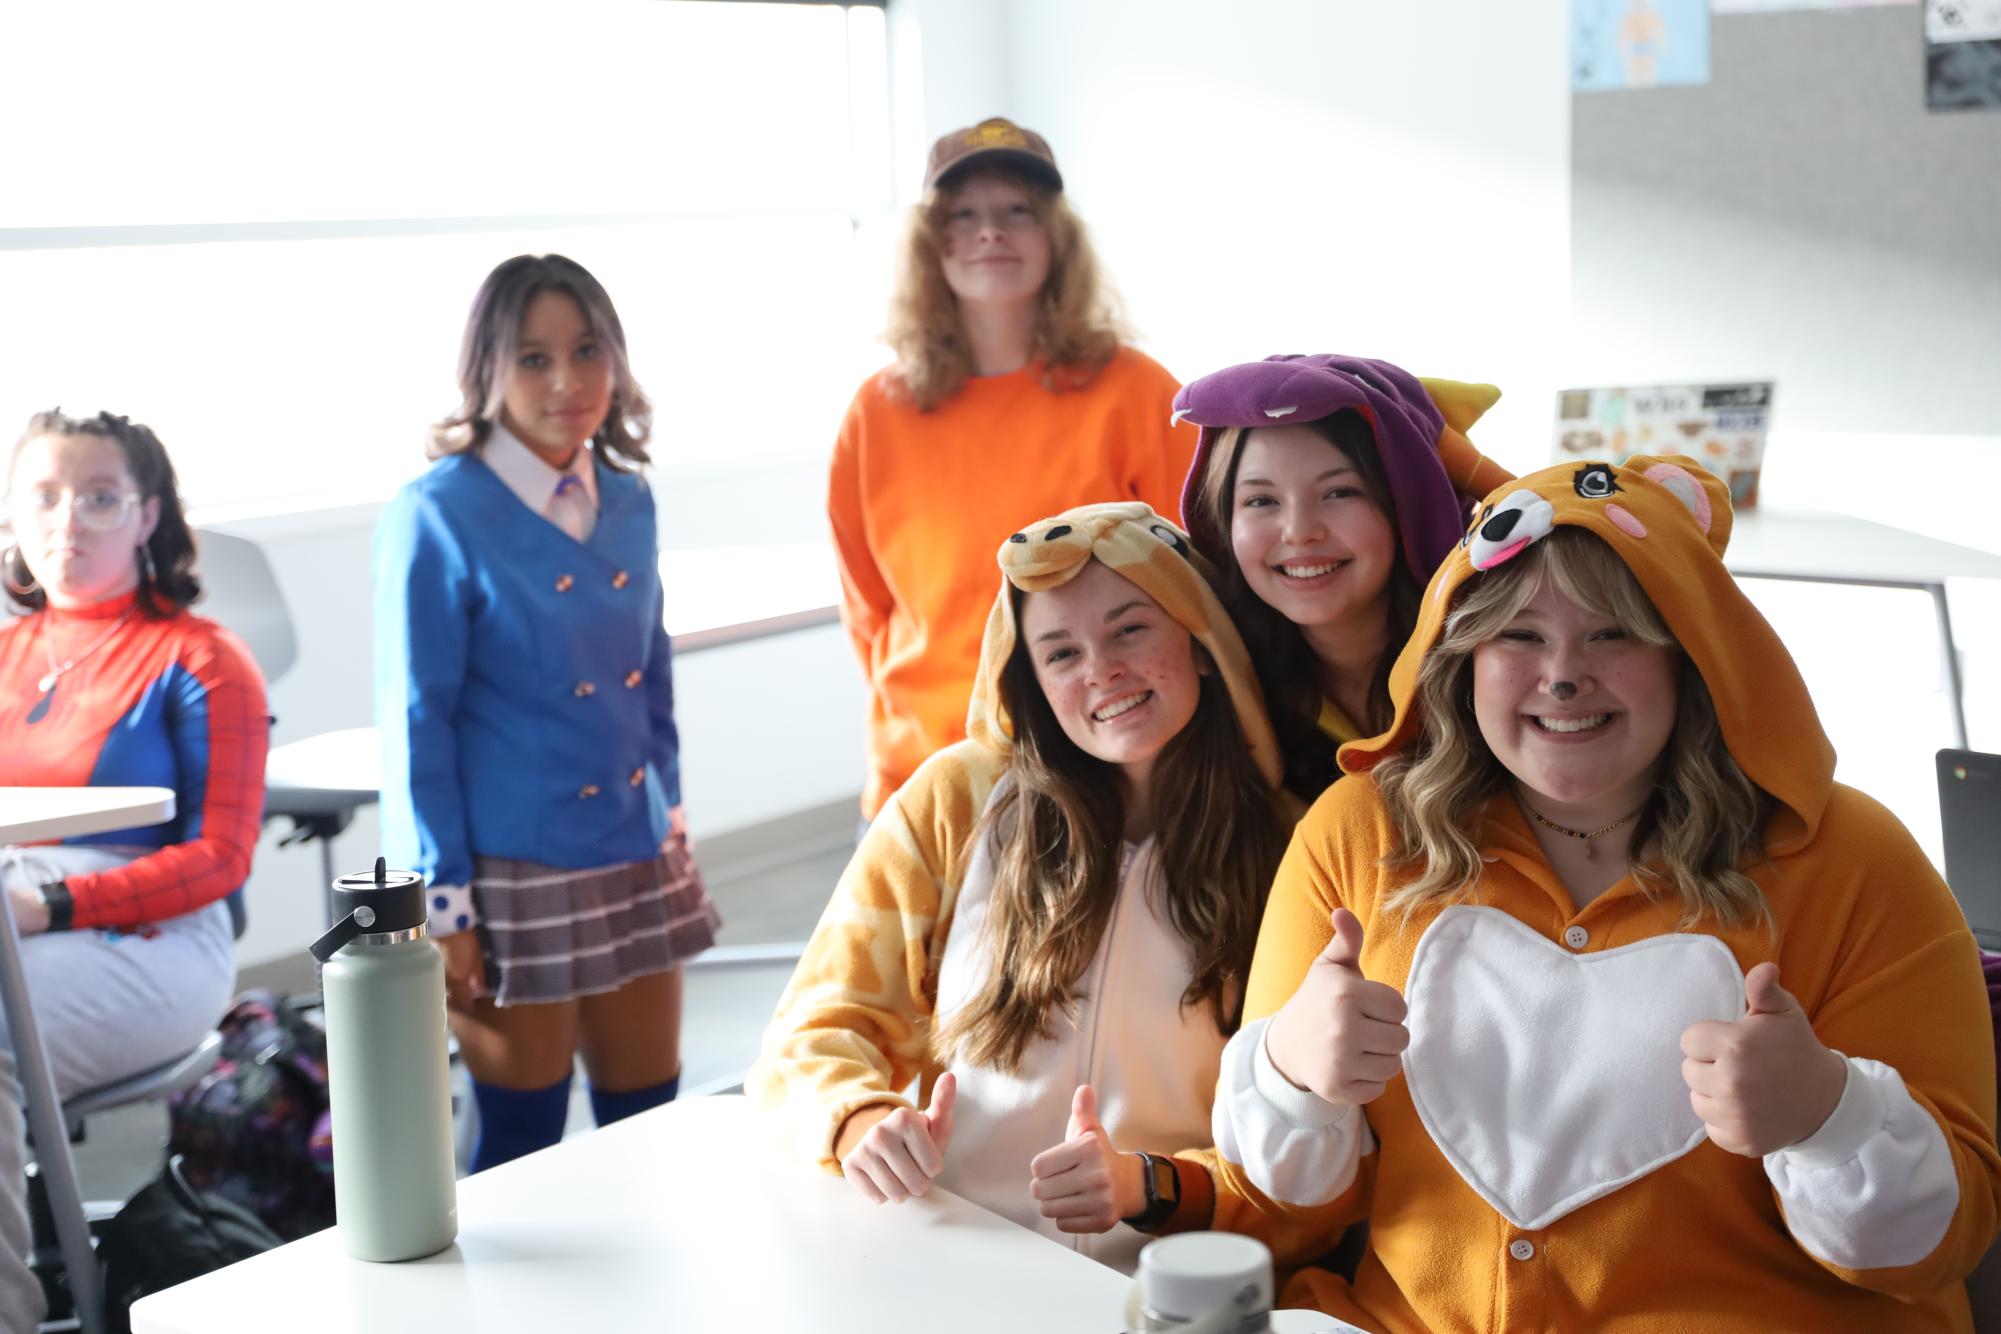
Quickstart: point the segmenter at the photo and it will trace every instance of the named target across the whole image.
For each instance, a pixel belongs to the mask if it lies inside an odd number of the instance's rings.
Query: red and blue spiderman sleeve
[[[168,698],[168,728],[175,753],[177,806],[183,839],[111,870],[68,878],[73,928],[130,928],[188,913],[225,897],[247,881],[262,819],[270,722],[262,676],[245,646],[225,629],[207,625],[188,636],[176,656]]]

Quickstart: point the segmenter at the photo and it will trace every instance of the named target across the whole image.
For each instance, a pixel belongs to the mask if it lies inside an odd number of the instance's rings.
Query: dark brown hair
[[[1319,659],[1300,628],[1250,590],[1230,543],[1236,479],[1246,428],[1225,430],[1209,452],[1197,488],[1196,503],[1219,540],[1204,553],[1221,573],[1220,595],[1248,645],[1280,745],[1287,787],[1304,801],[1311,802],[1338,776],[1337,743],[1318,728],[1322,695]],[[1394,558],[1387,585],[1388,607],[1386,646],[1370,683],[1368,715],[1350,720],[1367,736],[1388,728],[1394,716],[1387,683],[1392,666],[1416,624],[1424,587],[1409,570],[1387,477],[1371,426],[1359,412],[1346,409],[1307,425],[1342,451],[1357,469],[1366,492],[1389,522]]]
[[[957,302],[943,272],[947,214],[958,192],[976,175],[998,176],[1022,189],[1049,239],[1049,271],[1038,299],[1030,355],[1040,367],[1044,385],[1054,391],[1084,388],[1112,359],[1126,336],[1086,229],[1061,192],[1039,179],[992,163],[953,174],[912,208],[901,244],[885,339],[897,356],[897,381],[921,410],[930,411],[954,396],[973,372],[972,352],[960,321]]]
[[[988,916],[990,972],[977,994],[940,1029],[937,1051],[1013,1073],[1031,1041],[1048,1035],[1052,1020],[1080,1000],[1078,986],[1107,929],[1118,891],[1124,812],[1117,768],[1085,753],[1065,735],[1038,682],[1025,645],[1018,640],[1000,679],[1000,692],[1016,729],[1007,773],[974,838],[989,841],[996,879]],[[1235,1031],[1264,902],[1289,836],[1274,793],[1256,767],[1221,676],[1202,675],[1195,717],[1162,749],[1149,786],[1162,910],[1192,955],[1192,976],[1181,1004],[1213,1003],[1221,1032]],[[1020,592],[1012,591],[1019,625]]]
[[[631,471],[647,462],[652,409],[630,369],[622,325],[607,291],[583,266],[560,254],[515,256],[496,267],[485,279],[474,298],[463,337],[457,375],[462,401],[456,412],[432,427],[427,455],[434,459],[483,446],[498,418],[514,359],[523,318],[534,297],[547,290],[561,291],[575,300],[594,336],[602,342],[611,359],[614,373],[612,401],[605,419],[592,438],[599,458],[615,469]]]
[[[158,522],[143,548],[150,559],[140,561],[137,605],[149,616],[168,617],[198,600],[202,587],[194,572],[196,549],[178,492],[176,475],[165,447],[150,428],[104,411],[87,418],[70,417],[57,408],[35,414],[13,447],[8,466],[8,487],[21,450],[30,440],[44,436],[90,436],[116,441],[142,500],[159,500]],[[35,584],[17,545],[7,554],[3,578],[9,599],[23,608],[37,611],[47,604],[46,592]]]

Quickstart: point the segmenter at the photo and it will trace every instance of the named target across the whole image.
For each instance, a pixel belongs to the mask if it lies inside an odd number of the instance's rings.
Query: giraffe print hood
[[[968,718],[968,737],[1004,754],[1012,748],[1013,727],[998,685],[1018,635],[1011,589],[1033,592],[1056,588],[1072,580],[1094,557],[1138,587],[1195,637],[1207,651],[1229,693],[1241,729],[1265,778],[1276,788],[1282,776],[1279,753],[1244,642],[1214,591],[1214,572],[1190,544],[1186,533],[1138,501],[1081,506],[1027,527],[1001,543],[997,558],[1004,579],[987,623]]]

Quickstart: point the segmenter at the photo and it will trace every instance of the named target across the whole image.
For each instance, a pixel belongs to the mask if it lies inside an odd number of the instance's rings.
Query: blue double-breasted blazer
[[[446,457],[400,491],[383,513],[374,538],[375,701],[383,749],[381,820],[384,855],[437,884],[469,884],[475,853],[581,870],[657,856],[680,793],[669,637],[664,629],[654,503],[644,478],[595,464],[600,510],[591,538],[582,544],[527,507],[475,453]]]

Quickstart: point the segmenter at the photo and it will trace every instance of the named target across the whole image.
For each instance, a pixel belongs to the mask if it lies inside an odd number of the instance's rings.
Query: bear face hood
[[[1425,653],[1438,641],[1459,591],[1488,571],[1501,567],[1560,526],[1578,526],[1603,540],[1634,575],[1700,674],[1713,700],[1726,747],[1745,773],[1780,804],[1766,828],[1766,848],[1773,856],[1797,850],[1812,841],[1832,788],[1835,756],[1795,663],[1768,622],[1744,594],[1723,562],[1733,520],[1726,484],[1687,457],[1638,455],[1621,464],[1566,463],[1524,476],[1489,493],[1462,539],[1443,561],[1427,588],[1416,629],[1393,667],[1389,687],[1396,714],[1388,732],[1341,748],[1343,771],[1360,772],[1416,739],[1415,691],[1418,668]]]

